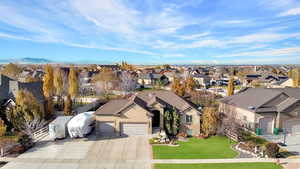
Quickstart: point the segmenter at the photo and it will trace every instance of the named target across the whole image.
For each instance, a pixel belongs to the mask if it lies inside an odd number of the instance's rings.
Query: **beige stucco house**
[[[226,97],[220,100],[220,104],[219,111],[225,114],[233,114],[243,127],[248,129],[254,131],[258,128],[262,129],[262,134],[266,135],[273,134],[275,128],[286,129],[287,132],[292,135],[295,134],[300,134],[300,88],[250,88],[241,91],[233,96]]]
[[[96,132],[100,135],[147,135],[152,133],[153,128],[157,128],[164,129],[164,120],[163,115],[166,110],[170,110],[175,108],[180,115],[181,119],[181,124],[180,131],[188,133],[190,135],[198,135],[200,132],[200,119],[201,113],[195,108],[186,101],[172,92],[159,90],[157,91],[147,91],[141,92],[129,98],[112,100],[107,103],[99,108],[96,112]]]

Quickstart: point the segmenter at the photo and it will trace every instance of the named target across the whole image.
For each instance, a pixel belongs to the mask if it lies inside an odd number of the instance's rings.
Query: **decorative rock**
[[[166,142],[163,140],[158,141],[161,143],[162,143]]]
[[[159,136],[166,137],[166,135],[165,131],[162,130],[159,134],[161,135]]]

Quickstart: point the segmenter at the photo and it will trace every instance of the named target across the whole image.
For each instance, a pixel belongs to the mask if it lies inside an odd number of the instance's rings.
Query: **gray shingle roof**
[[[195,108],[186,101],[174,93],[169,91],[166,91],[158,90],[156,91],[145,91],[141,92],[134,96],[128,99],[118,99],[112,100],[107,103],[99,108],[96,112],[96,114],[101,115],[116,115],[129,106],[133,104],[136,104],[149,111],[150,112],[151,105],[154,103],[159,103],[171,108],[174,107],[180,111],[182,112],[189,109],[193,108]]]
[[[31,92],[36,98],[39,102],[44,102],[44,99],[42,87],[42,82],[37,82],[23,83],[12,79],[6,76],[0,74],[1,83],[0,84],[0,100],[2,100],[15,99],[18,91],[22,89]]]
[[[95,113],[98,115],[115,115],[119,113],[128,106],[133,103],[132,100],[128,99],[114,99],[116,100],[112,100],[102,106],[98,109],[97,109]]]
[[[226,97],[222,99],[219,100],[223,103],[224,103],[232,105],[255,112],[263,112],[282,111],[286,109],[290,106],[296,103],[300,100],[300,89],[298,88],[249,88],[232,96]]]
[[[173,107],[177,108],[178,110],[183,111],[191,107],[191,105],[186,101],[174,93],[170,91],[158,90],[156,91],[147,91],[141,92],[136,96],[138,97],[145,101],[146,103],[151,104],[152,101],[153,103],[153,98],[157,98]]]

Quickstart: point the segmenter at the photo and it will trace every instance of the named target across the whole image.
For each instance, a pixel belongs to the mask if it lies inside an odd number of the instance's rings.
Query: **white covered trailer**
[[[61,139],[66,137],[67,135],[67,125],[69,121],[70,121],[73,116],[59,116],[49,124],[49,135],[52,139],[56,140],[54,139]]]
[[[87,112],[81,113],[73,117],[68,124],[68,131],[71,138],[81,137],[85,137],[86,135],[90,133],[94,126],[95,120],[94,113],[96,112],[92,111],[91,112]]]

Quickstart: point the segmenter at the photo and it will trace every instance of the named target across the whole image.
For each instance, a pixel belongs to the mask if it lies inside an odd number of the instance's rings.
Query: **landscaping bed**
[[[153,158],[156,159],[212,159],[233,158],[235,157],[239,154],[231,148],[231,145],[235,144],[235,142],[229,142],[228,138],[227,137],[219,136],[213,136],[211,137],[206,139],[190,138],[188,142],[186,142],[178,141],[178,142],[180,146],[178,147],[161,146],[155,145],[152,146],[153,152]]]
[[[274,163],[212,163],[210,164],[155,164],[154,167],[156,169],[282,169],[283,167]]]

